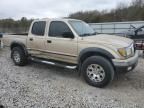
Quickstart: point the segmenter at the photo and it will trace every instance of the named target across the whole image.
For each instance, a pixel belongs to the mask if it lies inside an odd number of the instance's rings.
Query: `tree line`
[[[134,0],[128,5],[123,3],[119,3],[116,8],[117,9],[113,9],[110,11],[105,10],[101,11],[96,10],[92,11],[81,11],[74,13],[70,14],[69,17],[70,18],[78,19],[83,20],[89,23],[93,23],[106,22],[116,22],[129,21],[133,21],[144,20],[144,0]]]
[[[123,3],[119,3],[116,8],[109,11],[105,10],[101,11],[96,10],[90,11],[80,11],[75,13],[71,13],[68,17],[69,18],[79,19],[89,23],[109,22],[114,22],[129,21],[133,21],[144,20],[144,0],[134,0],[128,5]],[[0,19],[0,32],[27,32],[31,23],[34,20],[32,19],[28,19],[25,17],[23,17],[19,20],[15,20],[10,18],[8,19]]]
[[[32,19],[28,19],[25,17],[23,17],[19,20],[15,20],[11,18],[5,19],[1,19],[0,22],[0,32],[16,32],[14,33],[23,32],[28,32],[28,30],[32,21],[34,20]]]

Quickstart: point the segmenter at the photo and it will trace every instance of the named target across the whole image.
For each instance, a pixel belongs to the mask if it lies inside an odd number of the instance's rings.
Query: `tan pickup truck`
[[[67,68],[73,69],[77,69],[79,73],[83,75],[87,83],[93,86],[98,87],[103,87],[107,85],[112,81],[114,77],[117,72],[125,72],[132,71],[136,66],[138,62],[138,54],[136,50],[135,52],[134,44],[133,40],[121,37],[103,34],[96,34],[92,28],[87,24],[81,20],[69,19],[44,19],[40,20],[36,20],[32,22],[30,29],[28,34],[18,34],[4,35],[3,37],[4,45],[10,46],[11,52],[11,57],[16,65],[23,66],[27,64],[29,59],[36,61],[53,65],[58,65]]]

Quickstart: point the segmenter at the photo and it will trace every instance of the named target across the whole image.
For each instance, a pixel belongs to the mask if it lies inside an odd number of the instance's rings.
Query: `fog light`
[[[127,71],[128,70],[129,72],[132,68],[133,67],[128,67]]]

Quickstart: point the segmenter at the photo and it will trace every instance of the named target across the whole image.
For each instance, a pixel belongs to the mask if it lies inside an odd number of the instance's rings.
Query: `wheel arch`
[[[21,48],[24,52],[27,57],[28,53],[28,52],[25,45],[22,43],[14,41],[14,42],[11,43],[10,47],[11,51],[14,47],[18,47]]]
[[[112,59],[116,58],[109,52],[103,49],[99,48],[95,48],[91,47],[92,48],[87,48],[81,51],[78,58],[78,62],[79,66],[78,64],[80,75],[81,73],[81,69],[80,69],[82,65],[82,63],[89,57],[97,55],[95,56],[101,56],[107,59],[107,61],[108,59],[114,68],[114,64],[112,63]]]
[[[86,58],[92,56],[96,54],[110,59],[114,59],[115,57],[109,52],[101,48],[97,48],[89,47],[91,48],[87,48],[81,51],[79,55],[78,62],[82,61]]]

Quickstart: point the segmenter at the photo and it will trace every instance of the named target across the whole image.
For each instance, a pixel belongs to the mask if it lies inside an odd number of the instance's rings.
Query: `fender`
[[[10,46],[11,51],[14,47],[21,47],[24,51],[26,55],[27,56],[28,56],[28,52],[26,47],[23,43],[15,41],[13,41]]]
[[[81,68],[82,64],[85,59],[86,58],[92,55],[98,54],[99,55],[106,57],[111,60],[112,59],[116,58],[109,52],[103,49],[94,47],[88,47],[90,48],[83,49],[80,53],[78,59],[78,67],[79,77],[81,74]]]
[[[101,55],[102,55],[109,58],[110,59],[114,59],[115,57],[109,52],[101,48],[91,47],[84,49],[80,52],[78,59],[78,63],[82,60],[80,59],[84,59],[82,58],[88,55],[87,54],[91,53],[95,53]]]

